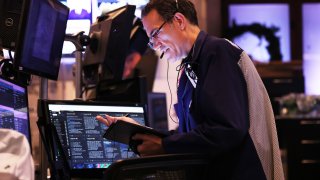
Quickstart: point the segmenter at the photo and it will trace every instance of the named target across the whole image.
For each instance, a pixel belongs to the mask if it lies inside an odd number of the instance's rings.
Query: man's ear
[[[178,23],[179,29],[184,30],[186,26],[187,21],[184,15],[178,12],[174,15],[174,19],[173,17],[174,21],[176,21]]]

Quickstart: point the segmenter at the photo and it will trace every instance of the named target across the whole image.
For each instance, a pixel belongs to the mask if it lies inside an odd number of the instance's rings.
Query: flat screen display
[[[86,47],[85,55],[83,63],[83,68],[86,81],[95,84],[97,81],[102,80],[118,81],[122,80],[123,73],[126,55],[129,48],[129,44],[131,31],[133,24],[134,14],[135,10],[135,6],[129,5],[124,6],[109,12],[99,17],[99,20],[92,24],[90,28],[90,45]]]
[[[320,80],[319,82],[320,73],[319,69],[320,65],[320,22],[318,17],[320,17],[320,3],[304,3],[302,6],[302,17],[303,23],[302,21],[303,39],[303,69],[305,80],[305,93],[312,95],[320,95]]]
[[[280,61],[287,62],[291,60],[290,41],[290,28],[289,5],[280,3],[276,4],[230,4],[228,8],[229,22],[228,38],[238,45],[249,54],[253,60],[260,62]]]
[[[28,111],[28,96],[26,87],[15,82],[0,76],[0,128],[12,129],[17,131],[25,135],[28,140],[30,145],[31,145],[30,123]]]
[[[69,10],[66,6],[55,0],[30,0],[29,8],[27,13],[25,13],[26,19],[23,23],[24,30],[19,37],[17,49],[15,53],[15,67],[21,71],[55,80],[57,80],[59,71],[63,44],[65,36],[66,23],[68,18]]]

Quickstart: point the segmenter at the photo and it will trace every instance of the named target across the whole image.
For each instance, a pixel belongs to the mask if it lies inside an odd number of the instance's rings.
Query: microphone
[[[165,51],[164,53],[164,50],[160,56],[160,59],[162,59],[164,55]]]

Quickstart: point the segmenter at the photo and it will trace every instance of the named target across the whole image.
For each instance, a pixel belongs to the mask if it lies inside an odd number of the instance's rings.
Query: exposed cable
[[[173,99],[172,94],[172,93],[169,81],[169,61],[167,61],[167,82],[170,94],[170,98],[169,113],[168,111],[170,119],[175,123],[178,124],[178,119],[177,121],[173,119],[173,117],[171,115],[172,99]]]

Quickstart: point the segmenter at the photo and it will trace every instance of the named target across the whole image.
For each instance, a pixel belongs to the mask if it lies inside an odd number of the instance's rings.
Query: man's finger
[[[110,126],[111,123],[105,118],[103,118],[103,117],[98,115],[97,117],[96,115],[96,119],[101,122],[108,126]]]

